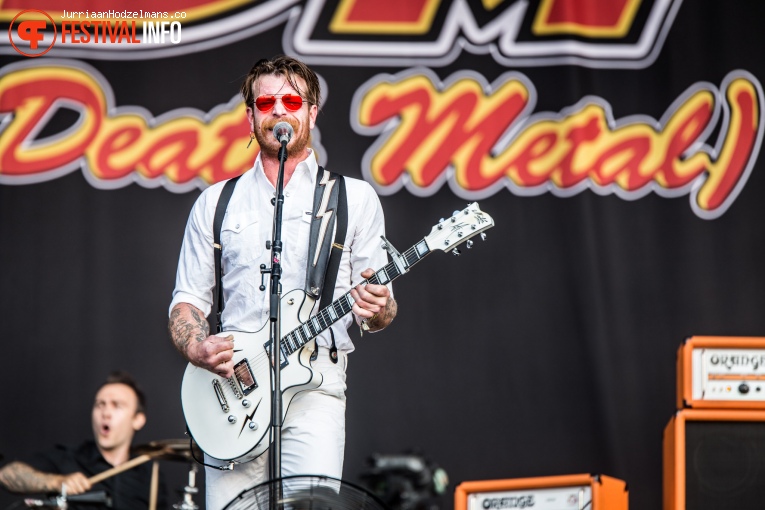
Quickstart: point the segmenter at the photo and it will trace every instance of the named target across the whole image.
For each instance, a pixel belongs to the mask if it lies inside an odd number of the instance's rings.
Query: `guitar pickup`
[[[258,385],[247,359],[243,359],[234,366],[234,375],[241,389],[242,393],[246,396],[259,386]]]

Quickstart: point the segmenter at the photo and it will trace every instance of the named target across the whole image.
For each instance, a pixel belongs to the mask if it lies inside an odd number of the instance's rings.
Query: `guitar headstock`
[[[494,220],[479,208],[476,202],[469,204],[463,211],[457,211],[449,218],[440,220],[438,224],[433,227],[431,233],[424,238],[431,251],[438,249],[445,251],[451,250],[461,243],[477,235],[494,226]],[[467,246],[472,246],[472,241]]]

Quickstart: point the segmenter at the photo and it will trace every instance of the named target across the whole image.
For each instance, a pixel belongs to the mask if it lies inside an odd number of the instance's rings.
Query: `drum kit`
[[[162,460],[188,463],[189,469],[187,483],[183,490],[183,499],[172,507],[177,510],[196,510],[200,507],[194,502],[193,497],[199,492],[196,483],[196,475],[198,470],[196,458],[201,460],[203,453],[197,446],[187,439],[171,439],[167,440],[153,441],[135,448],[135,452],[140,456],[145,455],[154,460],[154,468],[152,472],[151,497],[150,502],[154,503],[154,507],[150,506],[150,510],[154,510],[156,506],[156,496],[158,485],[158,465],[157,461]]]
[[[193,498],[199,492],[196,483],[196,477],[198,470],[196,459],[201,459],[203,454],[196,445],[192,446],[187,438],[154,441],[133,448],[134,457],[120,465],[102,472],[89,478],[90,484],[94,484],[153,460],[149,502],[149,510],[156,510],[159,484],[159,461],[187,462],[189,466],[187,485],[183,488],[183,499],[179,502],[172,505],[175,510],[198,510],[199,506],[195,503]],[[68,497],[65,493],[47,500],[33,499],[25,499],[24,504],[28,507],[50,507],[62,510],[68,509],[68,504],[110,506],[110,496],[103,491],[93,491],[88,493]]]

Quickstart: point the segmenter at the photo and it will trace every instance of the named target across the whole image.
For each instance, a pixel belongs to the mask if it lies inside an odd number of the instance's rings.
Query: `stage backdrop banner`
[[[420,452],[445,469],[453,482],[441,507],[452,507],[451,492],[459,481],[602,473],[628,482],[631,509],[652,510],[661,506],[662,430],[675,411],[675,364],[678,345],[693,335],[758,336],[765,334],[765,199],[762,157],[764,62],[757,50],[764,44],[760,3],[663,0],[287,0],[243,1],[9,0],[0,9],[0,89],[0,310],[5,366],[0,375],[0,453],[5,459],[24,458],[55,443],[75,443],[90,436],[89,412],[96,385],[114,368],[130,370],[148,392],[148,423],[136,443],[185,437],[179,390],[185,364],[168,339],[166,324],[183,230],[193,202],[206,187],[249,170],[257,154],[238,87],[257,60],[287,53],[307,62],[321,78],[322,100],[311,143],[321,165],[372,184],[384,205],[388,240],[401,251],[424,237],[438,221],[474,201],[496,220],[486,239],[457,257],[437,251],[394,285],[400,317],[383,333],[353,337],[357,347],[349,363],[345,479],[358,484],[372,453]],[[174,491],[185,485],[185,466],[164,462],[184,476],[169,482]],[[0,493],[0,507],[15,500]]]

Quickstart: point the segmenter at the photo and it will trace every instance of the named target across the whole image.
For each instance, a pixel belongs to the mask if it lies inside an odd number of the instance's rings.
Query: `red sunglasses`
[[[280,98],[285,109],[292,112],[298,111],[303,106],[303,99],[299,95],[289,94],[283,94]],[[255,100],[255,105],[259,111],[265,113],[271,110],[275,105],[277,98],[275,95],[260,95]]]

